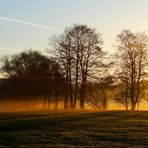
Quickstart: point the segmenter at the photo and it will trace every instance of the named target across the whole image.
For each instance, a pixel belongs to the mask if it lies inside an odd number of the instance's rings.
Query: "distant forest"
[[[89,107],[100,110],[107,110],[110,99],[120,104],[124,105],[126,110],[137,110],[141,102],[147,99],[146,94],[147,84],[148,45],[148,36],[144,33],[138,32],[134,33],[129,30],[122,30],[116,38],[116,43],[114,53],[108,53],[107,50],[103,49],[103,42],[102,35],[96,31],[97,30],[86,25],[78,25],[74,24],[74,25],[65,29],[61,34],[50,37],[49,42],[49,48],[44,54],[39,51],[33,50],[24,51],[18,54],[2,57],[1,62],[1,74],[4,78],[0,80],[0,99],[5,100],[15,98],[29,98],[35,99],[38,98],[42,98],[44,107],[46,109],[50,109],[52,104],[58,110],[59,104],[63,104],[63,109],[76,109],[78,108],[83,109],[89,106]]]

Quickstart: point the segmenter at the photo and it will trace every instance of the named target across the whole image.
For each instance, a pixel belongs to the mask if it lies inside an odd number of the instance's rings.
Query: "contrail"
[[[12,18],[6,17],[4,17],[0,16],[0,20],[8,21],[18,23],[27,25],[39,28],[50,31],[60,31],[60,30],[52,28],[50,28],[46,26],[38,24],[37,24],[30,22],[22,20]]]

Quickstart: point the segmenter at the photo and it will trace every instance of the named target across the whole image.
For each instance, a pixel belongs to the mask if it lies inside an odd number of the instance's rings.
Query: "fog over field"
[[[49,109],[48,106],[45,108],[44,103],[44,101],[40,99],[39,100],[31,101],[26,101],[28,100],[24,101],[22,100],[18,101],[17,99],[17,101],[11,100],[7,101],[3,100],[5,101],[0,101],[0,112],[15,112],[22,111],[20,112],[25,111],[42,111],[47,110],[45,111],[56,110],[54,111],[59,110],[63,110],[63,104],[62,102],[58,104],[58,109],[55,109],[53,103]],[[110,110],[125,110],[125,106],[121,105],[122,104],[116,103],[111,101],[111,103],[109,103],[108,109],[105,111]],[[148,104],[145,100],[144,102],[141,102],[141,104],[138,110],[148,111]],[[86,110],[91,112],[92,111],[104,111],[102,110],[97,110],[93,108],[87,104],[86,103],[85,108]],[[77,108],[79,111],[79,107]],[[77,105],[78,107],[79,105],[79,104]]]

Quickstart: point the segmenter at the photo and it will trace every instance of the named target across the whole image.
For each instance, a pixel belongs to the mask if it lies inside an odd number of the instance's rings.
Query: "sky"
[[[6,55],[10,55],[28,49],[34,49],[39,50],[43,52],[49,47],[48,40],[53,34],[57,34],[62,33],[65,27],[68,27],[74,24],[86,24],[97,29],[98,32],[102,34],[102,37],[104,41],[103,49],[110,51],[114,51],[114,46],[117,34],[119,34],[122,29],[129,29],[134,32],[139,31],[148,33],[148,0],[0,0],[0,56]]]

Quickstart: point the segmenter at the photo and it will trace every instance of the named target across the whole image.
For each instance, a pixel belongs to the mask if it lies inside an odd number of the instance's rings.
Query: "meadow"
[[[57,148],[62,147],[89,147],[87,148],[96,147],[142,147],[148,147],[148,112],[142,111],[136,112],[114,111],[99,112],[81,111],[58,111],[53,111],[31,112],[26,112],[4,113],[0,113],[0,147],[53,147]]]

